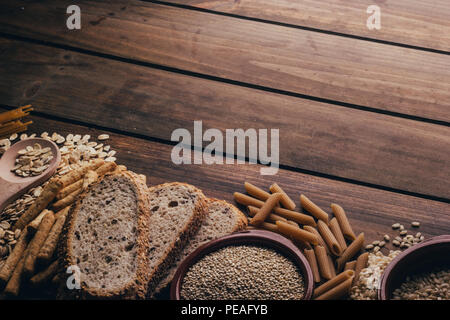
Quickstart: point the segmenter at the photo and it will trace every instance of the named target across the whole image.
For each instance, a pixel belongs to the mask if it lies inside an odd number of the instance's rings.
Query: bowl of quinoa
[[[307,300],[311,298],[313,287],[313,279],[312,272],[306,259],[298,248],[289,240],[275,233],[261,230],[247,230],[216,239],[200,247],[185,259],[177,270],[171,285],[171,299],[178,300]]]

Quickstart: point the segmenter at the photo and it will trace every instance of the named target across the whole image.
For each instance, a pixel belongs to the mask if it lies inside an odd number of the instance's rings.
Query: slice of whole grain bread
[[[81,289],[76,289],[69,290],[64,283],[63,288],[64,292],[58,296],[76,298],[124,298],[135,299],[144,298],[147,290],[149,259],[148,255],[149,237],[148,221],[150,214],[147,197],[147,187],[137,175],[129,171],[116,170],[88,188],[70,211],[63,234],[62,251],[64,258],[64,269],[71,265],[79,267]],[[70,275],[66,274],[65,279]]]
[[[155,291],[156,294],[169,285],[173,278],[178,267],[185,258],[199,247],[204,244],[210,241],[234,232],[244,230],[247,226],[248,222],[246,217],[239,209],[225,201],[209,198],[211,199],[207,199],[207,211],[206,216],[198,232],[191,238],[186,246],[176,258],[175,262],[170,267],[167,275],[158,285]]]
[[[150,215],[148,220],[149,230],[149,242],[148,253],[150,261],[148,271],[149,280],[148,289],[148,297],[152,297],[155,289],[159,282],[166,276],[170,266],[175,260],[189,239],[197,232],[201,225],[206,214],[206,199],[201,190],[191,185],[177,182],[172,182],[155,186],[148,189],[148,196]]]

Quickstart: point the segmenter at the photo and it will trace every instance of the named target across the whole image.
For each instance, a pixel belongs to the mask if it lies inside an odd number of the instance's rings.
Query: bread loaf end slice
[[[206,198],[202,191],[191,185],[183,183],[174,182],[159,185],[149,188],[148,195],[150,213],[149,222],[149,246],[148,250],[149,260],[149,267],[148,272],[149,276],[148,297],[151,298],[158,283],[166,276],[170,266],[175,260],[189,239],[197,232],[201,225],[206,214]]]

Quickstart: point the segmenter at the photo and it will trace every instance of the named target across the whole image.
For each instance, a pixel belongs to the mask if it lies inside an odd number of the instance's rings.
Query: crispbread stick
[[[54,203],[53,206],[54,211],[58,211],[68,206],[73,204],[78,198],[78,197],[82,192],[83,191],[82,188],[80,188],[67,196],[64,198]]]
[[[77,181],[60,190],[56,196],[56,199],[60,200],[66,197],[70,194],[82,188],[83,186],[83,179],[81,179]]]
[[[21,234],[15,246],[10,255],[9,255],[0,271],[0,287],[3,287],[8,281],[26,249],[29,241],[28,232],[26,228]]]
[[[327,254],[331,254],[331,253],[328,248],[328,247],[318,231],[317,230],[317,229],[310,226],[304,226],[303,229],[316,235],[316,236],[318,240],[318,245],[320,245],[326,249]]]
[[[117,164],[114,162],[105,162],[95,170],[99,176],[105,175],[105,174],[114,170],[117,168]]]
[[[340,206],[336,204],[331,204],[331,207],[334,214],[339,224],[341,230],[345,238],[354,241],[356,237],[349,222],[346,214],[343,208]]]
[[[264,222],[272,210],[279,201],[281,197],[281,193],[277,193],[270,195],[270,196],[259,210],[252,219],[248,222],[252,225],[257,226]]]
[[[20,259],[15,268],[5,288],[4,293],[7,295],[14,296],[18,296],[20,290],[22,279],[22,275],[24,267],[24,263],[29,250],[28,246],[27,248]]]
[[[319,283],[321,280],[318,266],[316,257],[313,249],[305,249],[304,252],[306,259],[307,259],[312,271],[313,275],[314,282]]]
[[[355,273],[353,270],[348,270],[339,274],[321,285],[315,289],[314,290],[313,297],[317,297],[323,294],[344,281],[353,277]]]
[[[355,285],[359,278],[359,275],[362,269],[366,268],[368,261],[368,252],[366,252],[362,254],[357,258],[355,268],[355,274],[354,279],[352,285]]]
[[[356,262],[355,260],[347,262],[346,263],[344,269],[344,271],[349,270],[355,270]]]
[[[244,186],[245,188],[247,193],[256,198],[260,200],[265,201],[270,197],[270,193],[267,192],[257,187],[250,183],[246,182],[245,181]]]
[[[353,279],[353,277],[348,279],[327,291],[320,296],[314,299],[317,300],[336,300],[341,298],[345,296],[349,293]]]
[[[37,255],[37,264],[42,265],[49,262],[53,255],[59,240],[60,236],[62,230],[67,216],[68,210],[65,210],[59,214],[48,235],[41,247]]]
[[[313,245],[317,245],[318,244],[318,240],[316,235],[310,232],[306,231],[302,229],[297,226],[294,226],[286,222],[280,221],[276,221],[276,225],[278,226],[278,230],[283,234],[289,238],[291,237],[296,240],[303,242],[307,242]]]
[[[45,216],[47,214],[52,211],[45,209],[37,216],[37,217],[26,226],[26,228],[28,231],[30,235],[34,235],[36,231],[37,231],[42,220]]]
[[[30,279],[30,283],[34,286],[36,286],[45,282],[46,282],[52,278],[56,273],[59,267],[59,262],[60,261],[56,260],[54,262],[49,265],[46,269],[36,274]]]
[[[356,238],[347,248],[342,254],[336,261],[337,265],[337,271],[341,271],[347,261],[349,261],[352,257],[356,255],[356,253],[360,251],[364,244],[364,233],[360,233]]]
[[[304,208],[315,217],[320,220],[324,221],[327,225],[328,223],[328,214],[315,204],[309,199],[305,196],[304,195],[300,195],[300,202],[302,207]]]
[[[54,214],[50,212],[46,214],[41,223],[38,230],[33,238],[30,242],[28,249],[28,253],[25,259],[24,264],[23,270],[26,275],[31,276],[34,272],[36,261],[37,255],[42,245],[45,241],[47,237],[49,232],[55,221]]]
[[[282,195],[280,202],[285,208],[290,210],[294,210],[296,206],[294,202],[291,199],[278,184],[275,183],[270,186],[270,191],[273,193],[281,193]]]
[[[347,247],[347,245],[345,239],[341,230],[338,222],[336,218],[334,217],[330,220],[329,227],[331,231],[335,237],[338,243],[341,248],[341,250],[345,250]]]
[[[318,245],[314,247],[314,249],[315,255],[317,260],[321,276],[326,279],[328,280],[332,278],[331,265],[330,267],[329,262],[325,248],[322,246]]]
[[[288,221],[285,218],[273,213],[272,213],[267,217],[267,221],[270,222],[275,222],[279,220],[282,221]],[[256,214],[260,209],[256,207],[252,206],[248,206],[248,212],[250,217],[252,217],[256,215]]]
[[[338,256],[342,253],[342,250],[339,245],[336,239],[326,223],[321,220],[319,220],[317,224],[318,228],[318,230],[323,239],[327,245],[327,246],[333,255]]]
[[[22,230],[25,226],[39,215],[55,197],[56,195],[62,187],[62,184],[57,179],[53,179],[45,186],[41,194],[36,199],[27,211],[18,219],[13,228],[13,230],[19,229]]]
[[[94,159],[87,164],[82,166],[82,167],[75,170],[73,170],[63,176],[59,178],[59,182],[60,182],[63,188],[64,188],[72,184],[81,179],[82,179],[86,172],[90,170],[94,170],[101,166],[104,162],[104,160],[102,159]]]
[[[277,214],[289,220],[291,220],[303,225],[317,226],[316,225],[316,221],[315,223],[314,218],[308,215],[294,211],[279,207],[275,207],[273,211]]]
[[[235,192],[233,195],[236,202],[243,205],[248,206],[250,205],[256,207],[260,208],[263,206],[264,202],[260,200],[254,198],[238,192]]]

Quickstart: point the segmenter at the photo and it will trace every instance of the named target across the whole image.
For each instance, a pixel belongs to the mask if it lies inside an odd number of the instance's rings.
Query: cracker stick
[[[347,248],[342,254],[336,261],[337,265],[337,270],[340,271],[342,270],[346,262],[350,260],[353,257],[360,251],[364,244],[364,233],[360,233],[356,238]]]
[[[46,269],[40,272],[35,275],[30,279],[30,283],[34,286],[37,286],[46,282],[47,282],[55,276],[58,270],[59,266],[59,262],[60,261],[56,260],[54,262],[49,265]]]
[[[104,162],[104,160],[102,159],[94,159],[87,164],[75,170],[73,170],[63,176],[59,178],[59,182],[60,182],[63,188],[64,188],[72,184],[81,179],[82,179],[86,172],[90,170],[94,170],[101,166]]]
[[[34,202],[26,212],[22,214],[15,224],[13,230],[19,229],[22,230],[25,226],[39,215],[55,197],[56,195],[62,187],[62,184],[57,179],[53,179],[45,186],[41,194]]]
[[[314,290],[313,296],[314,298],[319,296],[323,294],[344,281],[353,277],[354,275],[354,271],[352,270],[347,270],[334,277],[321,285],[315,289]]]
[[[270,196],[259,210],[252,219],[248,222],[252,225],[257,226],[264,222],[272,210],[279,201],[282,195],[280,193],[276,193],[271,195]]]
[[[37,217],[26,226],[26,228],[28,231],[30,235],[34,235],[38,229],[40,224],[45,215],[52,211],[45,209],[37,216]]]
[[[4,292],[6,295],[13,296],[17,297],[19,293],[22,281],[22,275],[24,267],[24,263],[29,250],[29,246],[27,248],[20,259],[11,276],[5,288]]]
[[[267,192],[247,182],[245,182],[244,185],[245,188],[247,193],[255,198],[260,200],[265,201],[270,197],[270,193]]]
[[[68,210],[63,210],[58,216],[49,233],[47,237],[41,247],[37,255],[36,263],[39,265],[43,265],[49,262],[53,256],[55,250],[57,245],[67,216]]]
[[[0,271],[0,287],[3,287],[7,283],[18,263],[22,257],[25,251],[28,244],[29,239],[28,235],[28,231],[25,229],[21,234],[15,246],[10,255],[9,255]]]
[[[78,198],[78,197],[82,192],[83,191],[82,188],[75,191],[64,198],[54,203],[53,206],[54,211],[59,211],[63,209],[68,206],[72,205]]]
[[[345,238],[351,240],[351,241],[355,240],[356,237],[349,222],[346,214],[343,208],[340,206],[336,204],[331,204],[331,207],[333,212],[335,216],[338,221],[340,228]]]
[[[327,225],[328,223],[328,214],[319,207],[309,199],[305,196],[302,194],[300,197],[300,202],[302,207],[304,208],[315,217],[320,220],[324,221]]]
[[[270,186],[270,191],[273,193],[280,193],[282,194],[282,198],[280,200],[281,204],[287,209],[290,210],[294,210],[296,206],[294,202],[291,199],[277,183],[275,183]]]
[[[307,242],[311,244],[316,245],[318,244],[318,240],[316,235],[310,232],[304,230],[298,227],[282,221],[277,221],[276,224],[277,225],[280,232],[289,238],[291,237],[302,242]]]
[[[40,225],[38,230],[33,238],[30,242],[28,249],[28,253],[24,261],[24,265],[23,270],[26,275],[30,276],[34,273],[37,255],[42,245],[45,241],[47,237],[49,232],[55,221],[54,214],[51,212],[44,217]]]
[[[272,213],[267,217],[267,221],[273,223],[279,220],[282,221],[288,221],[285,218],[273,213]],[[259,210],[259,208],[252,206],[248,206],[248,213],[250,217],[254,217]]]

